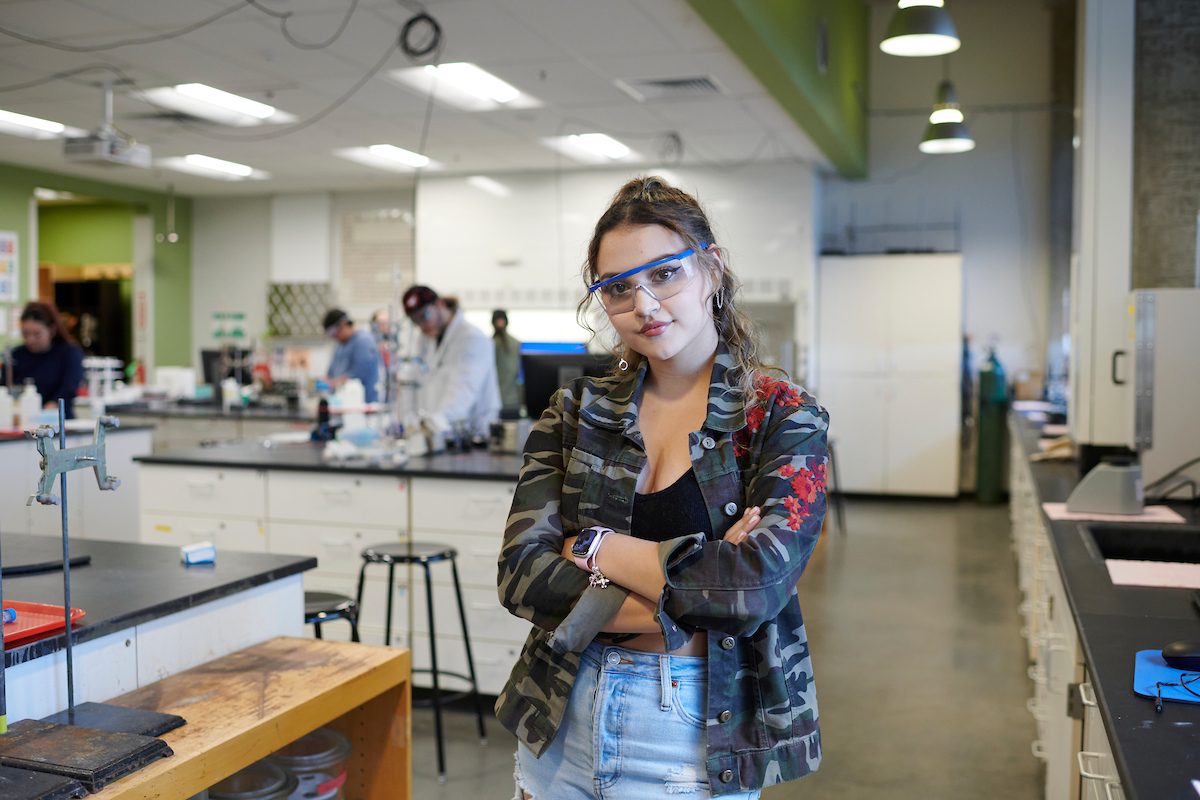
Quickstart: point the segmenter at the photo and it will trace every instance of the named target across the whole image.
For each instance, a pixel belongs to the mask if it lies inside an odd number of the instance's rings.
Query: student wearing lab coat
[[[498,418],[501,404],[492,342],[486,333],[467,322],[461,312],[427,286],[414,285],[405,292],[402,302],[406,316],[422,333],[417,353],[424,365],[419,396],[419,410],[425,422],[436,431],[448,431],[455,422],[465,422],[474,438],[486,438],[490,423]]]

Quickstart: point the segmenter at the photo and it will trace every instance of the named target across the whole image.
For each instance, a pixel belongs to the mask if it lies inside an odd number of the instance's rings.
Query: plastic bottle
[[[241,406],[241,399],[240,386],[236,379],[232,378],[226,378],[220,382],[221,397],[223,408],[227,411]]]
[[[32,379],[27,379],[18,400],[18,427],[25,429],[36,427],[42,408],[42,399],[36,388]]]
[[[0,386],[0,429],[12,429],[14,426],[14,404],[13,399],[6,386]]]

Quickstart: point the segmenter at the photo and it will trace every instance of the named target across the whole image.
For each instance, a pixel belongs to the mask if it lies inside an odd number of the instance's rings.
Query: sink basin
[[[1115,559],[1191,563],[1200,563],[1200,527],[1179,525],[1147,525],[1127,526],[1094,524],[1086,527],[1096,550],[1102,559]]]

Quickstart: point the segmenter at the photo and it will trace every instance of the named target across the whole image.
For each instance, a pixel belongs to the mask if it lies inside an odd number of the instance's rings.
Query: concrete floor
[[[807,800],[1004,798],[1014,800],[1041,797],[1042,769],[1029,750],[1036,728],[1024,705],[1031,692],[1017,615],[1018,595],[1006,507],[983,508],[968,502],[848,500],[846,536],[834,530],[821,544],[799,586],[816,670],[824,750],[823,766],[815,775],[765,790],[763,800]],[[479,746],[472,715],[455,711],[447,714],[448,781],[438,785],[431,710],[417,710],[414,717],[413,796],[419,800],[508,800],[512,795],[513,738],[489,717],[487,746]]]

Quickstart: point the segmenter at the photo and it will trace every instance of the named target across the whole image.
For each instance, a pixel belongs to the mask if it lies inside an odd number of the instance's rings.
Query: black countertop
[[[1165,703],[1162,715],[1155,712],[1153,702],[1132,692],[1133,656],[1139,650],[1156,649],[1173,640],[1200,640],[1200,617],[1191,601],[1192,590],[1112,585],[1106,568],[1086,529],[1090,523],[1054,521],[1046,520],[1059,570],[1072,610],[1099,707],[1107,729],[1125,796],[1131,800],[1197,800],[1191,781],[1200,779],[1200,705]],[[1030,464],[1040,502],[1064,502],[1080,478],[1074,462],[1034,462]],[[1037,451],[1038,426],[1018,418],[1017,425],[1027,457]],[[1190,505],[1175,506],[1190,525],[1200,524],[1200,509]]]
[[[234,443],[214,446],[176,450],[161,454],[140,457],[134,460],[147,464],[199,466],[275,470],[327,472],[504,481],[515,484],[523,460],[522,456],[514,454],[494,454],[481,449],[465,453],[448,453],[410,458],[404,465],[375,465],[361,461],[327,462],[322,459],[323,445],[310,443],[265,445],[253,443]]]
[[[170,403],[162,404],[136,403],[110,406],[106,409],[108,414],[119,417],[123,414],[138,416],[161,417],[239,420],[267,420],[311,422],[315,416],[288,409],[265,407],[237,407],[226,410],[216,402],[201,404],[186,404]]]
[[[85,611],[87,615],[74,627],[76,644],[315,568],[318,562],[312,557],[222,551],[215,565],[182,566],[178,547],[80,539],[71,541],[72,555],[91,554],[91,564],[71,569],[72,605]],[[3,578],[4,599],[62,605],[63,583],[61,571]],[[6,668],[65,648],[65,637],[60,634],[15,647],[4,654]],[[19,534],[4,534],[1,546],[6,550],[19,542],[26,552],[40,546],[61,556],[61,539]]]

